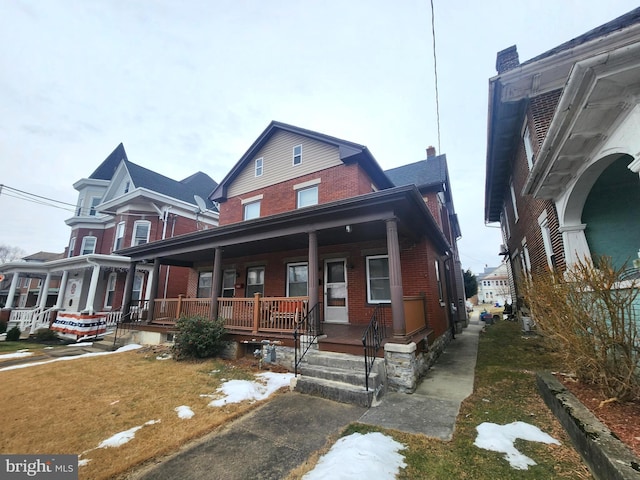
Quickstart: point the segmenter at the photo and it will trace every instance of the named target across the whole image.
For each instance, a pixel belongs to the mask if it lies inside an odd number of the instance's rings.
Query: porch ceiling
[[[640,90],[640,44],[613,51],[576,64],[560,99],[556,113],[524,189],[523,194],[532,194],[538,198],[556,199],[579,174],[582,170],[595,156],[638,102]]]

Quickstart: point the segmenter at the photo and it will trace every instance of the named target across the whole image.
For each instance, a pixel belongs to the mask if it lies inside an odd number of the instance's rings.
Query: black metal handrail
[[[114,350],[117,344],[118,333],[119,331],[130,330],[133,326],[147,324],[150,315],[149,308],[149,300],[139,300],[137,301],[132,301],[128,314],[121,317],[116,324],[116,327],[114,333],[113,348]],[[146,312],[147,317],[143,318],[142,312]]]
[[[369,378],[371,372],[379,349],[385,336],[385,308],[379,305],[375,308],[369,323],[362,337],[365,365],[365,387],[368,392]]]
[[[298,376],[298,368],[302,360],[313,344],[317,341],[317,337],[322,334],[321,313],[320,305],[318,302],[297,325],[293,333],[294,341],[295,358],[294,363],[294,375]]]

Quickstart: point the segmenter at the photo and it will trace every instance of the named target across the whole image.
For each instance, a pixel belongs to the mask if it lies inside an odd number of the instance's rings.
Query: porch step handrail
[[[370,374],[379,350],[385,337],[385,313],[386,309],[381,306],[383,305],[378,305],[374,310],[369,323],[362,336],[362,342],[364,351],[365,369],[365,383],[366,391],[368,391]]]
[[[294,361],[294,375],[298,377],[298,368],[302,360],[311,347],[317,342],[317,338],[322,334],[320,312],[321,314],[320,303],[316,304],[298,324],[293,332],[295,356]]]

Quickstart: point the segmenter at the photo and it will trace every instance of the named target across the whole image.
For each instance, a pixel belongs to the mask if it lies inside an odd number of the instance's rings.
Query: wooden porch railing
[[[307,314],[308,297],[263,297],[258,293],[252,298],[218,298],[218,316],[224,319],[226,328],[233,330],[241,330],[254,333],[264,332],[294,332],[297,323]],[[182,316],[192,316],[196,315],[209,316],[211,300],[203,298],[186,298],[180,297],[176,299],[165,299],[155,300],[153,320],[167,319],[176,320]]]

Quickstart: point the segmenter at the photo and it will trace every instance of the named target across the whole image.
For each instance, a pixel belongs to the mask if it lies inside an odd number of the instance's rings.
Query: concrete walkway
[[[128,477],[132,479],[157,480],[179,478],[185,480],[216,479],[281,479],[325,445],[332,435],[338,435],[349,423],[358,422],[448,440],[452,438],[461,402],[472,393],[479,335],[483,323],[478,322],[476,313],[470,325],[451,342],[421,383],[413,395],[393,393],[384,396],[381,405],[368,409],[292,392],[280,395],[246,416],[182,449],[171,456]]]

